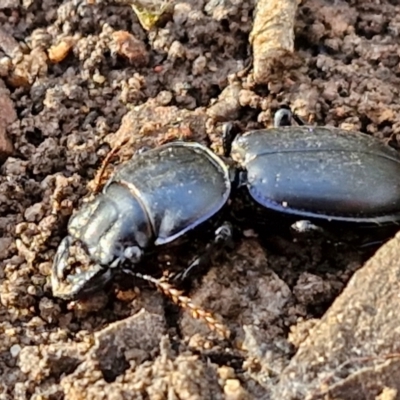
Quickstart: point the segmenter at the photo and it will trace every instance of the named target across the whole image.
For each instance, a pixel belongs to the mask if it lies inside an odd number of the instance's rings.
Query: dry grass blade
[[[230,336],[230,332],[228,328],[223,324],[217,320],[215,316],[210,312],[205,310],[199,306],[194,304],[190,298],[190,297],[183,295],[182,292],[173,287],[170,283],[150,276],[138,273],[133,273],[138,277],[144,280],[146,280],[154,284],[166,295],[171,298],[174,303],[190,311],[192,316],[196,319],[203,320],[208,326],[212,331],[216,331],[219,335],[225,339],[228,339]]]

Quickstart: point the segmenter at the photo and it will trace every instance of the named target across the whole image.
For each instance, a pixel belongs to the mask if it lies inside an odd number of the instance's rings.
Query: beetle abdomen
[[[233,146],[234,155],[247,171],[247,183],[251,196],[264,207],[304,217],[372,223],[396,222],[400,220],[400,157],[396,151],[369,136],[355,132],[349,132],[333,128],[290,127],[250,132],[240,137]]]

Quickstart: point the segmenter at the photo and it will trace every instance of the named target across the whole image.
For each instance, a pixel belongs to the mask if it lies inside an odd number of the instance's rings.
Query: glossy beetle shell
[[[228,167],[210,150],[198,143],[173,142],[137,155],[120,167],[107,183],[102,192],[92,200],[84,204],[70,220],[68,227],[68,235],[61,243],[54,260],[52,275],[53,295],[64,298],[72,298],[97,290],[112,278],[111,269],[128,248],[137,249],[139,254],[133,264],[140,261],[141,253],[150,247],[163,245],[173,241],[208,220],[221,210],[230,196],[231,188]],[[75,252],[77,256],[71,261],[71,254]]]
[[[361,133],[326,127],[291,126],[249,132],[236,138],[232,144],[232,156],[247,173],[246,182],[251,197],[263,207],[302,218],[308,218],[352,222],[359,224],[377,224],[396,223],[400,221],[400,156],[395,150],[370,136]]]
[[[215,155],[212,151],[198,143],[190,143],[174,142],[142,154],[129,162],[114,175],[111,182],[126,182],[134,186],[133,194],[139,198],[145,208],[155,236],[155,245],[162,245],[170,242],[209,219],[221,209],[229,198],[231,187],[228,168],[220,158]]]

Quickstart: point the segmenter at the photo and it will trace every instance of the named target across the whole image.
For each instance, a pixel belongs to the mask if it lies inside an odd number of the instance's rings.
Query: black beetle
[[[84,296],[103,287],[112,277],[116,267],[122,268],[125,263],[131,268],[140,262],[143,254],[155,247],[162,246],[174,241],[189,231],[199,227],[218,214],[227,202],[231,191],[231,184],[228,168],[222,160],[206,147],[198,143],[173,142],[154,149],[142,152],[120,167],[107,183],[100,194],[84,205],[70,220],[68,226],[68,236],[61,242],[54,260],[52,275],[53,294],[58,297],[70,299]],[[230,225],[224,224],[215,231],[215,244],[219,245],[230,237]],[[200,261],[196,260],[194,266]]]
[[[333,226],[376,231],[380,228],[395,227],[400,221],[400,156],[397,151],[371,136],[359,132],[347,131],[335,127],[286,126],[292,117],[290,110],[282,109],[275,114],[275,128],[251,131],[235,137],[226,150],[242,170],[240,180],[250,198],[264,211],[273,211],[291,221],[308,220],[317,225]],[[297,123],[303,122],[296,116]],[[252,203],[251,208],[257,208]]]
[[[97,197],[83,206],[71,219],[68,226],[68,235],[60,244],[53,264],[52,285],[54,295],[63,298],[77,298],[99,289],[112,278],[114,271],[121,269],[131,269],[140,262],[144,253],[174,241],[188,232],[198,228],[218,215],[231,197],[234,204],[239,196],[234,188],[238,187],[245,190],[248,201],[245,206],[251,209],[250,220],[258,220],[258,211],[265,215],[278,214],[280,219],[309,220],[318,225],[333,224],[378,228],[385,226],[396,227],[400,220],[400,156],[395,150],[368,135],[329,127],[287,126],[292,117],[290,110],[282,109],[275,115],[275,128],[253,131],[224,140],[226,153],[234,160],[230,170],[227,163],[208,149],[197,143],[173,142],[137,155],[118,169]],[[208,260],[207,255],[229,241],[231,234],[230,224],[223,224],[215,232],[215,239],[201,256],[180,275],[185,277],[190,270]],[[302,121],[293,115],[297,123]]]

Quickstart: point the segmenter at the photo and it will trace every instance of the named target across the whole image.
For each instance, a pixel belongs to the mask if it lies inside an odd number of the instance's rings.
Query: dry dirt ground
[[[317,242],[264,247],[254,235],[238,236],[234,249],[221,258],[189,291],[194,303],[214,312],[232,331],[231,340],[222,340],[203,323],[176,307],[156,289],[139,282],[101,294],[84,304],[74,306],[52,296],[49,278],[55,250],[65,233],[69,216],[80,203],[105,156],[119,137],[130,134],[132,151],[144,145],[154,146],[175,138],[197,140],[221,151],[221,122],[235,120],[244,129],[270,126],[273,111],[281,104],[287,104],[310,122],[360,130],[398,146],[400,129],[400,7],[397,0],[304,0],[298,10],[295,23],[295,50],[292,61],[272,70],[267,85],[256,85],[251,76],[252,54],[249,42],[254,6],[254,0],[189,0],[176,3],[165,19],[149,32],[143,29],[131,7],[121,2],[102,0],[0,0],[0,148],[2,160],[0,185],[0,399],[400,399],[400,317],[399,313],[400,237],[387,243],[362,268],[364,255],[343,245],[327,247]],[[52,215],[52,205],[57,200],[60,206],[56,216]]]

